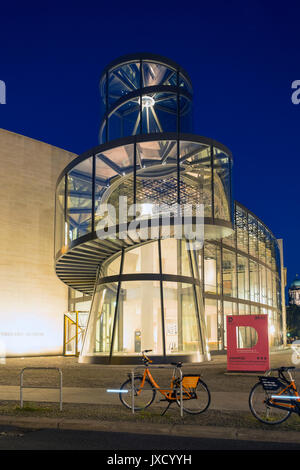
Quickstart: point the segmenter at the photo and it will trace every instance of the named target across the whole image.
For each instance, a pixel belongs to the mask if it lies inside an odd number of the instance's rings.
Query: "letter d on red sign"
[[[270,368],[269,361],[269,350],[268,327],[268,315],[234,315],[232,316],[227,316],[227,370],[232,371],[265,371]],[[249,347],[243,347],[244,343],[246,343],[246,327],[252,328],[256,331],[257,343]],[[240,332],[243,331],[244,335]]]

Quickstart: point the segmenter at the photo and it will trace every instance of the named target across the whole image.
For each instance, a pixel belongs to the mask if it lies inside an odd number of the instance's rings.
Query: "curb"
[[[270,428],[270,435],[264,429],[253,429],[211,426],[175,425],[148,424],[147,427],[140,423],[87,420],[44,418],[4,416],[0,416],[0,425],[4,425],[22,428],[41,429],[49,429],[87,431],[120,432],[143,434],[168,435],[185,437],[238,440],[251,440],[263,442],[274,442],[297,443],[300,445],[300,433],[295,431],[274,431]]]

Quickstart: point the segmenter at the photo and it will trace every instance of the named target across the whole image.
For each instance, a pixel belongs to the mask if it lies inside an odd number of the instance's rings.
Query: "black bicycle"
[[[300,398],[298,394],[296,384],[291,371],[295,371],[295,367],[280,367],[280,368],[268,370],[264,376],[259,376],[259,382],[255,384],[250,393],[249,398],[249,406],[252,413],[260,422],[267,424],[280,424],[289,418],[293,412],[300,416]],[[272,372],[276,372],[276,376],[271,376]]]

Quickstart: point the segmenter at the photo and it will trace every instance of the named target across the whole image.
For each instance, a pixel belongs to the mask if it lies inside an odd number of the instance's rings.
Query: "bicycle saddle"
[[[281,371],[286,371],[295,369],[295,366],[288,366],[286,367],[284,366],[277,369]]]
[[[178,363],[174,362],[171,362],[171,365],[173,365],[177,367],[182,367],[183,363],[181,362],[176,362]]]

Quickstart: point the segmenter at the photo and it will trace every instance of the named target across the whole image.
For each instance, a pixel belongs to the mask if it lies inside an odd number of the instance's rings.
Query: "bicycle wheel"
[[[134,379],[134,410],[139,411],[144,409],[151,405],[155,398],[156,394],[156,390],[152,386],[149,380],[146,378],[143,386],[141,389],[142,380],[142,376],[135,376]],[[123,405],[128,408],[132,410],[132,379],[130,378],[123,383],[120,388],[121,392],[119,393],[119,397]]]
[[[279,424],[283,422],[288,419],[291,414],[291,410],[287,409],[281,409],[273,407],[267,404],[267,400],[269,400],[272,395],[278,395],[284,390],[284,386],[280,387],[276,392],[272,391],[268,391],[264,389],[262,384],[259,381],[252,389],[249,396],[249,406],[252,413],[260,422],[267,424]],[[290,389],[285,394],[290,395],[293,393]]]
[[[210,404],[211,398],[210,392],[206,384],[199,378],[197,384],[195,388],[185,388],[184,385],[182,389],[183,405],[183,410],[190,414],[198,414],[202,413],[207,410]],[[179,407],[180,405],[180,389],[176,389],[176,400]]]
[[[295,350],[292,354],[292,360],[293,364],[298,365],[300,362],[300,356],[298,352],[296,351]]]

